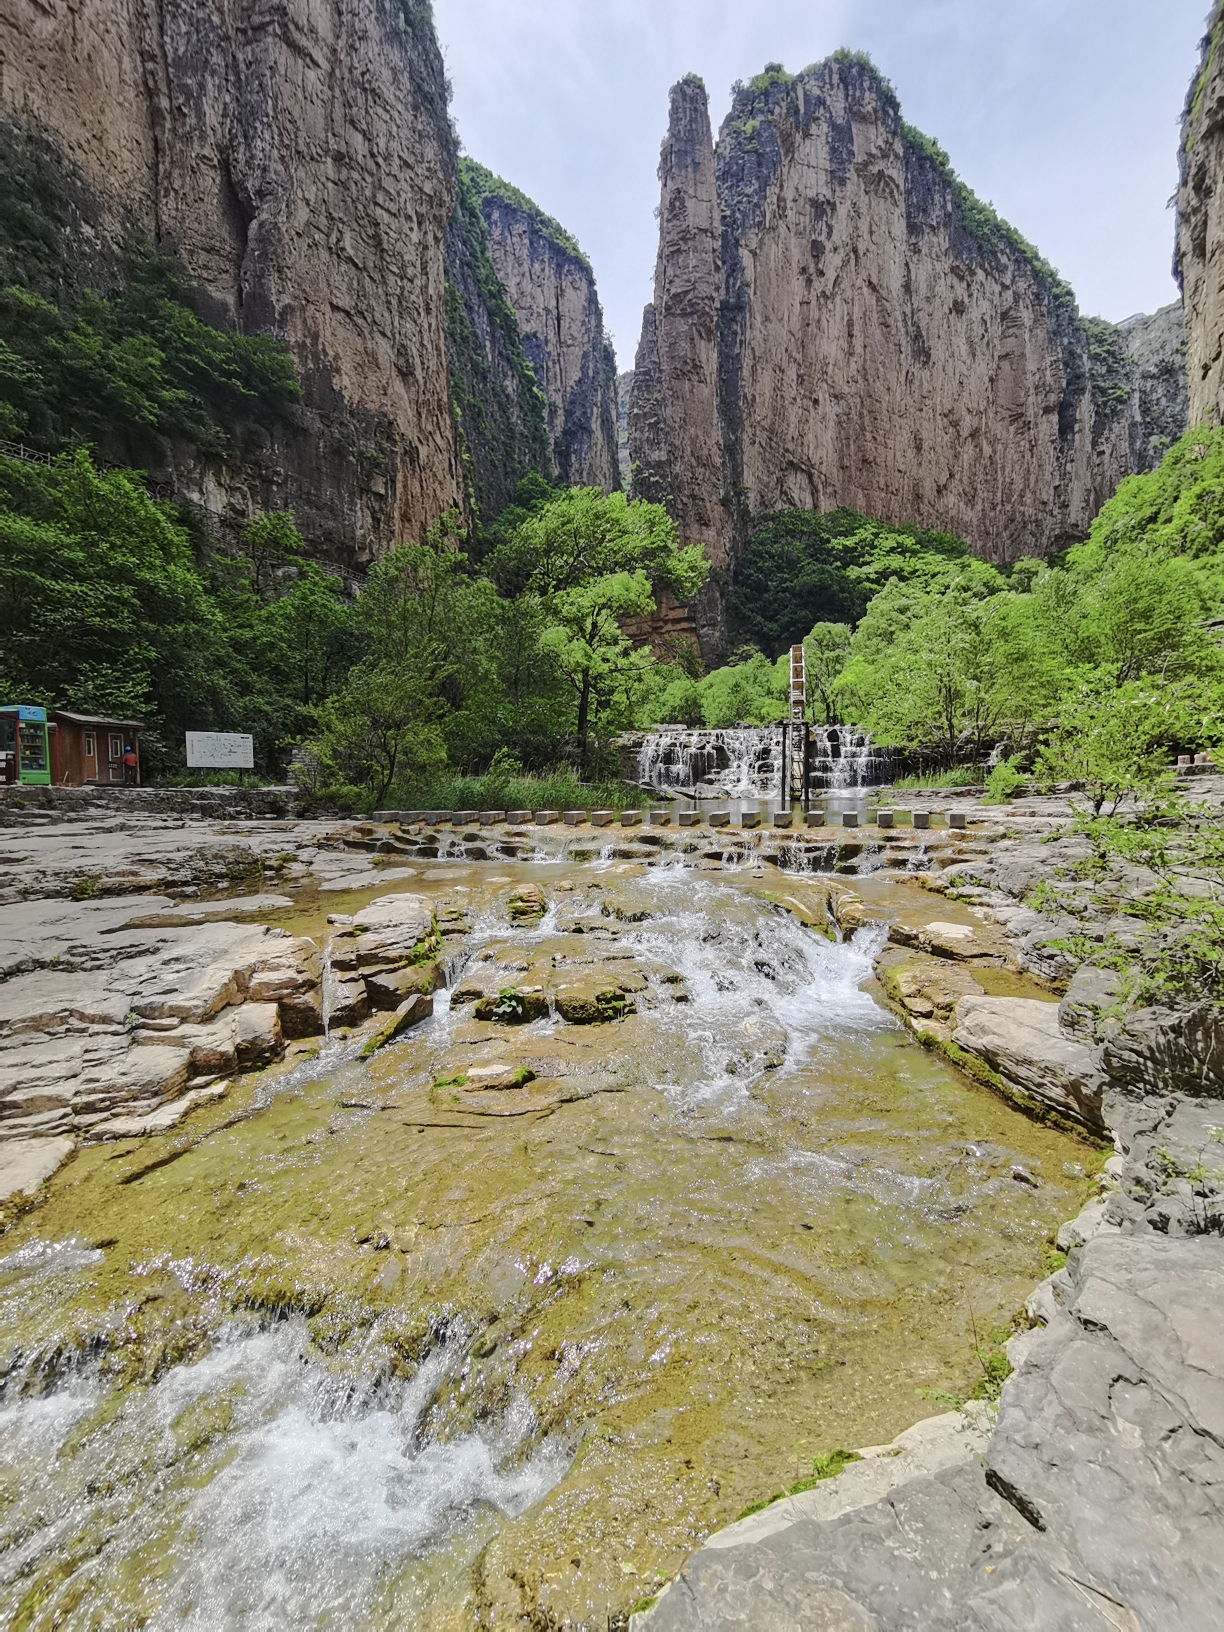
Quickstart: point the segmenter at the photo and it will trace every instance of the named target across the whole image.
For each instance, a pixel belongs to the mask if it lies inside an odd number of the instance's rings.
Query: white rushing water
[[[358,1624],[387,1575],[486,1510],[515,1517],[559,1482],[571,1461],[571,1446],[539,1436],[534,1411],[520,1393],[476,1431],[443,1438],[428,1431],[428,1408],[438,1388],[465,1363],[464,1333],[438,1343],[407,1384],[393,1385],[381,1375],[365,1390],[351,1367],[334,1373],[306,1356],[303,1326],[292,1321],[266,1331],[227,1334],[202,1361],[172,1368],[151,1388],[129,1391],[117,1416],[73,1453],[88,1483],[122,1493],[123,1473],[140,1463],[159,1500],[132,1514],[113,1543],[129,1553],[170,1542],[170,1570],[153,1595],[149,1626],[210,1632],[233,1626],[277,1632],[289,1626]],[[30,1556],[69,1545],[81,1515],[71,1486],[42,1490],[37,1471],[63,1455],[66,1439],[103,1400],[103,1385],[78,1378],[70,1388],[0,1409],[3,1463],[12,1486],[30,1485],[43,1522],[28,1540],[4,1551],[3,1578],[17,1578]],[[224,1424],[224,1447],[203,1455],[214,1475],[205,1483],[176,1477],[188,1438],[206,1441],[209,1423]]]

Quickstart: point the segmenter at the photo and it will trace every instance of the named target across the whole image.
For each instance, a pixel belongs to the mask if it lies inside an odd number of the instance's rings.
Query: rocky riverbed
[[[1065,919],[1034,908],[1033,883],[1075,866],[1056,801],[971,812],[967,830],[605,829],[196,819],[128,811],[10,827],[0,885],[0,1163],[8,1228],[0,1262],[7,1481],[0,1600],[23,1626],[85,1625],[97,1606],[151,1623],[282,1625],[309,1605],[322,1624],[604,1625],[664,1588],[652,1625],[922,1625],[1014,1625],[1015,1593],[1047,1593],[1052,1626],[1203,1626],[1222,1599],[1208,1564],[1224,1361],[1208,1310],[1219,1263],[1211,1015],[1122,1014],[1107,980],[1073,964]],[[993,1427],[979,1406],[943,1419],[727,1532],[727,1523],[840,1445],[878,1445],[999,1373],[1004,1341],[1014,1366]]]

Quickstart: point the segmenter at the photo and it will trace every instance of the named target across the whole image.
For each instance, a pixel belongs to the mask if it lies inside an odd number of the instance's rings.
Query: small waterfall
[[[832,725],[810,727],[809,738],[808,786],[810,790],[838,791],[873,786],[887,782],[891,775],[891,752],[872,743],[870,734],[851,725]]]
[[[325,1040],[330,1038],[330,1023],[333,1006],[334,984],[331,949],[332,939],[329,933],[324,946],[322,961],[320,989],[321,1005],[321,1015]]]
[[[701,729],[666,727],[646,735],[638,751],[636,765],[637,782],[649,787],[685,793],[698,798],[767,798],[780,796],[783,765],[783,735],[781,726],[741,727]]]

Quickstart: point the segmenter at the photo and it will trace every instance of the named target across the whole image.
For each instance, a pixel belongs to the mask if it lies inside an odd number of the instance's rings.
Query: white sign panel
[[[186,734],[186,763],[189,768],[253,769],[253,738],[250,734],[190,732]]]

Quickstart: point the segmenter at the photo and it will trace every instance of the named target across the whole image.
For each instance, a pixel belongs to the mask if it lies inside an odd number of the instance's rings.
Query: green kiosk
[[[49,785],[52,781],[46,708],[35,705],[2,705],[0,709],[0,783],[19,783],[29,785]]]

